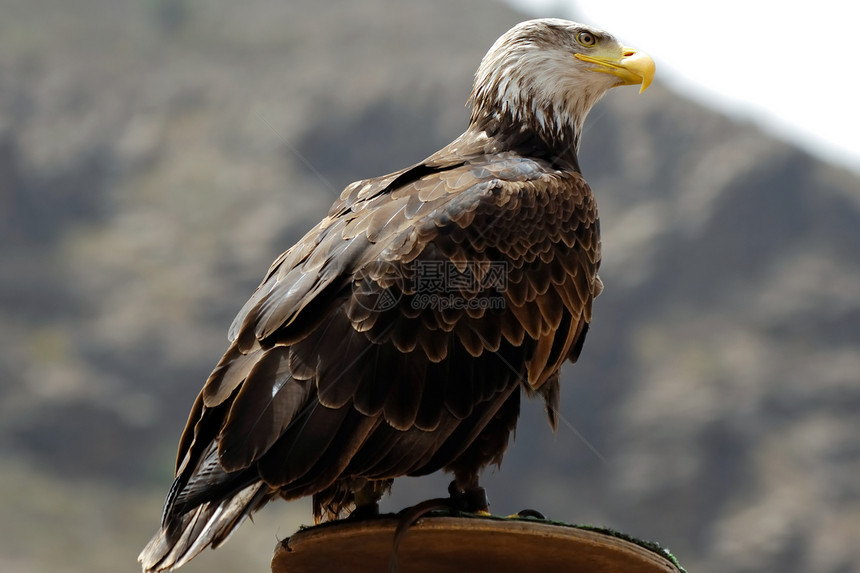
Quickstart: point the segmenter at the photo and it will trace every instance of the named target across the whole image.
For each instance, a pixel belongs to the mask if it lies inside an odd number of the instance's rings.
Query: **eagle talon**
[[[546,520],[547,518],[544,514],[534,509],[523,509],[509,517],[516,518],[522,518],[526,517],[529,518],[533,518],[542,520]]]

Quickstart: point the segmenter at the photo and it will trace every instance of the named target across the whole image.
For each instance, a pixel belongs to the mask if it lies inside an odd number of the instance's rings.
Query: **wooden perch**
[[[402,538],[397,553],[397,573],[479,572],[500,573],[520,573],[532,571],[553,571],[575,573],[684,573],[669,553],[651,544],[639,544],[610,532],[553,523],[544,520],[467,517],[424,517],[411,527]],[[393,540],[399,521],[395,516],[363,521],[342,521],[302,530],[281,542],[276,549],[272,563],[272,573],[384,573],[388,571],[394,545]]]

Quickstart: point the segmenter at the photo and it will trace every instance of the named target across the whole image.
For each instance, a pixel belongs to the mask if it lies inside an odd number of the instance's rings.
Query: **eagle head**
[[[484,57],[476,73],[470,103],[472,107],[471,124],[479,129],[533,131],[543,139],[576,149],[587,113],[607,90],[620,85],[641,85],[640,92],[645,90],[653,79],[655,68],[653,60],[646,54],[623,45],[611,34],[590,26],[562,19],[537,19],[520,23],[499,38]]]

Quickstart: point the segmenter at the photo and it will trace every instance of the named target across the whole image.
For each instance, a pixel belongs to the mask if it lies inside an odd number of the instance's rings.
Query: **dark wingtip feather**
[[[255,482],[229,498],[218,502],[205,503],[163,525],[137,557],[144,573],[152,573],[173,570],[182,566],[208,546],[216,547],[223,543],[240,523],[267,500],[267,489],[263,482]]]

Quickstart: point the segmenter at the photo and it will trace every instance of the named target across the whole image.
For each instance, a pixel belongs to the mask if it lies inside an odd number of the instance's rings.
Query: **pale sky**
[[[551,15],[573,18],[609,31],[629,45],[651,54],[657,65],[657,77],[670,86],[714,108],[760,124],[770,132],[795,142],[822,158],[844,165],[860,173],[860,41],[857,31],[860,21],[860,4],[845,0],[818,0],[811,2],[764,0],[722,0],[706,3],[672,0],[508,0],[512,4],[537,17]],[[570,13],[560,14],[558,6],[569,7]]]

